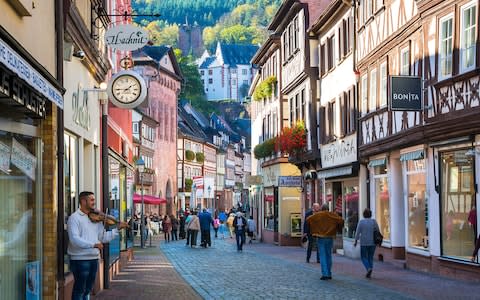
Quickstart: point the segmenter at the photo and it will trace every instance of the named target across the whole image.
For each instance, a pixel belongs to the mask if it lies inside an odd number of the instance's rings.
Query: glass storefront
[[[374,167],[374,173],[373,178],[374,182],[375,206],[375,218],[377,222],[384,237],[384,241],[389,241],[391,237],[390,236],[391,231],[390,228],[390,211],[389,194],[388,175],[388,171],[387,166],[383,164]]]
[[[67,223],[69,216],[75,212],[79,206],[78,197],[79,192],[78,189],[78,138],[70,134],[66,133],[64,135],[64,235],[66,243],[63,250],[64,252],[64,272],[67,273],[70,271],[69,266],[69,256],[67,253],[67,244],[68,240],[67,227]]]
[[[40,171],[42,158],[40,153],[39,140],[32,137],[0,131],[0,204],[2,208],[0,214],[0,299],[25,299],[27,291],[35,291],[41,294],[42,232],[41,172]]]
[[[275,224],[277,221],[277,216],[275,215],[273,190],[269,189],[266,189],[265,195],[264,210],[264,228],[273,231],[275,228]]]
[[[109,184],[110,194],[109,192],[110,200],[109,207],[110,211],[107,213],[113,216],[118,220],[120,213],[120,197],[125,194],[122,190],[121,177],[124,176],[124,168],[122,168],[120,163],[113,157],[109,157],[109,167],[110,186]],[[109,243],[109,265],[116,261],[119,257],[120,253],[120,243],[121,235],[119,235]],[[110,226],[113,228],[116,226]]]
[[[474,168],[475,162],[474,155],[469,155],[468,149],[463,149],[454,151],[442,152],[440,156],[441,176],[441,239],[442,255],[463,260],[469,260],[472,254],[475,244],[475,236],[476,220],[473,220],[470,216],[476,207],[474,175]],[[473,222],[468,222],[471,218]]]
[[[406,176],[406,182],[407,192],[406,197],[408,213],[408,246],[414,248],[423,250],[427,250],[429,241],[428,234],[428,213],[427,206],[428,202],[426,198],[426,164],[425,159],[419,159],[417,160],[408,160],[404,161],[404,168]]]
[[[343,236],[349,238],[354,238],[356,229],[359,219],[359,193],[358,180],[354,180],[350,181],[345,181],[343,184],[343,196],[344,198],[343,215],[345,218],[345,223],[343,232]]]

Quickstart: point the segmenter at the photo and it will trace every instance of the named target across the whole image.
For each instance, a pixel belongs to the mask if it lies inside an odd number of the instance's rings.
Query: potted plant
[[[200,152],[198,152],[194,155],[196,156],[196,161],[200,163],[203,163],[205,159],[204,153]]]
[[[186,150],[185,152],[185,156],[186,160],[191,161],[193,161],[195,157],[195,153],[194,152],[190,150]]]

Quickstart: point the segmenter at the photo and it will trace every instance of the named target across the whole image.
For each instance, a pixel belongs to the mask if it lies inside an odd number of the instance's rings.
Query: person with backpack
[[[365,208],[363,215],[364,219],[360,220],[357,226],[355,237],[354,246],[357,247],[357,241],[360,240],[361,260],[367,272],[365,276],[370,279],[373,269],[373,259],[376,247],[376,245],[381,245],[383,236],[381,236],[378,224],[375,219],[371,219],[372,213],[369,208]]]
[[[213,223],[213,227],[215,234],[215,238],[219,237],[218,236],[218,232],[220,225],[220,221],[218,217],[219,216],[215,217]]]

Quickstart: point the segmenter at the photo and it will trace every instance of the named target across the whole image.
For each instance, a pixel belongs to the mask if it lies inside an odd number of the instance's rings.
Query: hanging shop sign
[[[390,110],[415,111],[420,111],[423,109],[422,104],[422,86],[420,77],[406,76],[390,76],[391,85],[390,83],[391,90],[390,99]]]
[[[1,80],[1,89],[5,90],[8,86],[7,96],[12,97],[14,95],[19,98],[20,101],[29,103],[24,105],[34,106],[30,110],[38,111],[44,109],[44,103],[42,104],[43,97],[53,102],[63,110],[63,97],[61,92],[54,88],[52,84],[37,71],[25,60],[19,55],[2,40],[0,38],[0,63],[4,65],[7,69],[15,74],[15,76],[10,75],[6,72],[1,72],[1,68],[0,66]],[[0,92],[5,93],[5,91],[0,91]]]
[[[130,24],[122,24],[120,25],[114,26],[107,30],[105,37],[105,41],[108,47],[116,50],[127,51],[133,51],[139,49],[143,47],[147,44],[149,40],[149,36],[147,31],[140,27]]]

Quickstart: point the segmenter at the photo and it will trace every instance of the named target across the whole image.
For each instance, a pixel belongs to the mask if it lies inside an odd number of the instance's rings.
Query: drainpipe
[[[58,167],[57,172],[57,190],[58,204],[57,208],[58,212],[57,219],[57,282],[64,280],[64,245],[67,241],[64,237],[64,183],[63,179],[64,173],[64,117],[63,110],[57,106],[57,163]],[[64,29],[64,15],[63,0],[55,0],[55,20],[56,50],[56,78],[60,85],[63,86],[63,51]]]

